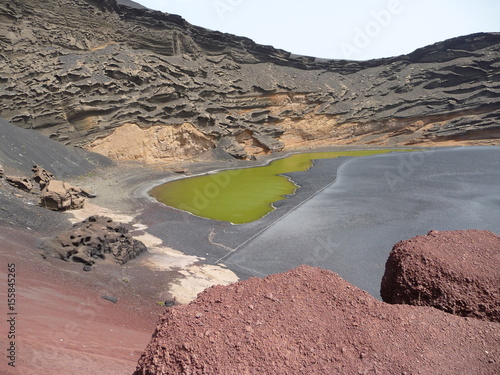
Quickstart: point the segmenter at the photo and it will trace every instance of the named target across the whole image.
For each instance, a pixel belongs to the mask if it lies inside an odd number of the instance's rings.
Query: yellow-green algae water
[[[261,218],[274,209],[273,203],[283,199],[285,195],[293,194],[298,186],[281,174],[308,170],[312,165],[312,161],[316,159],[327,159],[345,156],[346,157],[365,156],[405,150],[365,150],[359,151],[321,152],[293,154],[287,157],[276,160],[265,166],[220,171],[215,173],[175,180],[156,187],[151,190],[151,195],[159,201],[169,206],[206,218],[240,224],[251,222]]]

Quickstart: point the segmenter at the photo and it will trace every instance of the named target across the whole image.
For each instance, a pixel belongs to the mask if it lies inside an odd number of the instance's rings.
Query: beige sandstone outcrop
[[[58,210],[79,209],[84,207],[85,199],[82,195],[83,193],[81,189],[70,184],[69,183],[57,180],[51,180],[43,190],[40,195],[40,206],[53,210]]]
[[[214,141],[209,137],[205,135],[198,130],[191,124],[186,123],[178,126],[151,126],[145,130],[134,124],[126,124],[118,128],[108,137],[94,141],[87,149],[96,152],[116,160],[142,160],[149,163],[153,163],[160,162],[167,159],[184,159],[198,155],[215,147]]]

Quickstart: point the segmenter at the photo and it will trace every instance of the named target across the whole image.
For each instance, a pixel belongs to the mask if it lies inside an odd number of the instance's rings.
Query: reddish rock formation
[[[500,237],[489,231],[469,230],[465,231],[439,232],[431,231],[427,236],[418,236],[412,239],[397,243],[392,250],[388,259],[381,287],[381,296],[384,301],[391,303],[431,306],[453,314],[500,322],[500,311],[498,303],[500,299]]]
[[[293,270],[261,279],[254,278],[227,286],[218,286],[208,289],[189,305],[170,308],[162,315],[149,345],[139,361],[135,374],[361,374],[496,374],[500,372],[499,353],[500,332],[496,323],[453,316],[432,308],[386,304],[351,285],[332,272],[305,266]]]
[[[32,181],[29,179],[24,177],[6,176],[6,181],[11,185],[19,189],[27,192],[31,192],[34,187]]]
[[[53,174],[49,172],[45,169],[40,166],[36,165],[32,168],[33,175],[32,179],[39,185],[40,189],[41,190],[42,190],[47,186],[49,182],[55,178]]]
[[[81,189],[63,181],[55,180],[50,180],[40,195],[40,206],[53,210],[59,210],[78,209],[83,208],[86,199],[82,197],[83,193]]]

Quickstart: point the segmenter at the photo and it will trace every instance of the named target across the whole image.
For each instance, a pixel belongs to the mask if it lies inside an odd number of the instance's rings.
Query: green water
[[[324,152],[293,154],[285,158],[278,159],[265,166],[221,171],[216,173],[175,180],[156,187],[151,191],[151,195],[164,204],[202,217],[239,224],[251,222],[261,218],[274,209],[272,203],[284,199],[284,195],[293,194],[298,186],[281,174],[308,170],[312,165],[312,160],[334,158],[344,156],[348,157],[373,155],[402,150],[367,150],[363,151]]]

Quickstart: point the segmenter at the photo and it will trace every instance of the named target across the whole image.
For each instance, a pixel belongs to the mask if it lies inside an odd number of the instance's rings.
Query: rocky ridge
[[[408,55],[363,62],[318,59],[293,55],[285,51],[257,44],[246,38],[211,31],[191,25],[179,16],[119,4],[112,0],[0,0],[0,68],[3,73],[0,79],[1,117],[23,128],[33,128],[63,143],[80,146],[120,159],[142,159],[153,161],[169,158],[188,158],[218,147],[239,158],[312,144],[359,144],[392,145],[431,144],[447,141],[491,144],[496,142],[500,129],[500,33],[485,33],[455,38],[420,49]],[[141,147],[128,153],[128,147],[120,144],[119,129],[134,128]]]

